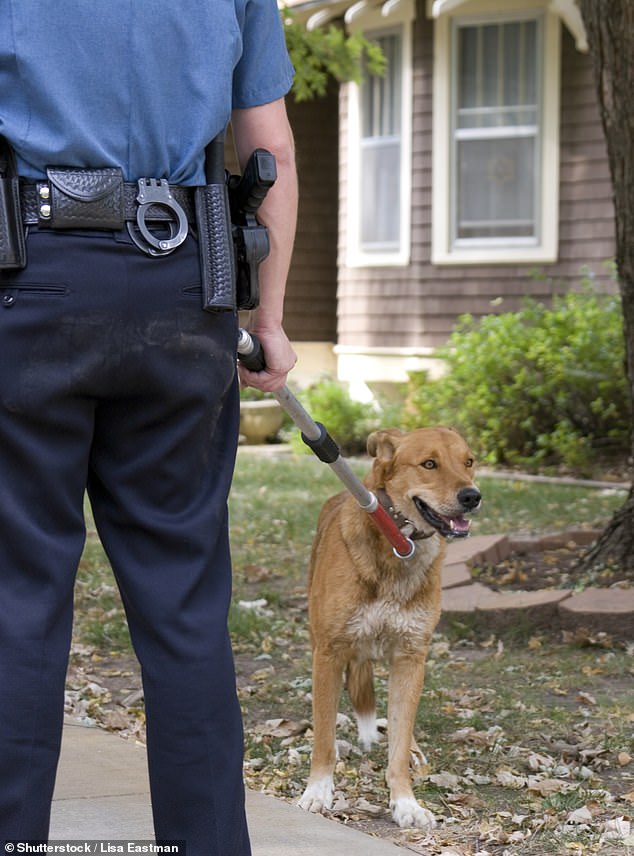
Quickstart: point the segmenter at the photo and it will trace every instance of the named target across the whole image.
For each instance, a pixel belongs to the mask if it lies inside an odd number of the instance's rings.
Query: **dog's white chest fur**
[[[409,609],[394,601],[375,601],[357,609],[348,624],[348,633],[362,659],[378,660],[390,657],[395,648],[410,647],[419,648],[429,633],[430,618],[428,610],[420,605]]]
[[[423,547],[413,565],[406,569],[400,580],[393,580],[371,602],[359,604],[347,623],[347,635],[361,657],[374,660],[388,658],[396,648],[420,648],[429,637],[432,620],[428,606],[414,597],[423,582],[429,566],[436,557],[438,550],[437,546],[427,543]]]

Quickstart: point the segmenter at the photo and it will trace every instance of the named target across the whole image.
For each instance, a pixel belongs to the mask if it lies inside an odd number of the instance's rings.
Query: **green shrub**
[[[301,391],[297,397],[313,419],[323,424],[335,441],[344,455],[365,453],[368,434],[383,426],[384,410],[378,403],[364,403],[352,399],[345,385],[333,379],[324,379]],[[307,450],[298,431],[290,439],[295,450]]]
[[[627,384],[624,372],[624,344],[620,298],[595,292],[589,277],[584,277],[581,290],[554,297],[550,307],[527,298],[520,311],[486,316],[477,321],[468,315],[461,318],[446,347],[440,350],[449,371],[439,380],[429,381],[422,373],[411,377],[404,419],[406,425],[445,423],[462,430],[483,462],[531,468],[563,467],[580,475],[591,475],[596,457],[611,451],[627,456],[630,421]]]

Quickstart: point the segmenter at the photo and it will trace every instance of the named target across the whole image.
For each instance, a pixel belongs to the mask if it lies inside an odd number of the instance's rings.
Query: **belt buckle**
[[[189,224],[184,210],[171,193],[167,179],[151,179],[139,178],[138,183],[138,193],[135,200],[139,203],[136,215],[136,224],[143,240],[136,234],[132,223],[128,222],[128,231],[135,244],[150,256],[163,256],[170,253],[184,242],[188,234]],[[158,205],[174,214],[177,222],[173,220],[168,221],[170,228],[170,238],[160,237],[151,232],[146,222],[148,208],[153,205]]]

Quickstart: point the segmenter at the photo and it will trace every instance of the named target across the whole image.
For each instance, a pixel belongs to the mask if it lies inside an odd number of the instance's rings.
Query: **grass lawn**
[[[548,854],[634,854],[634,838],[613,842],[611,832],[630,834],[627,825],[634,801],[634,646],[603,647],[589,639],[572,640],[543,634],[519,641],[508,638],[435,638],[415,733],[427,760],[419,772],[415,791],[442,821],[434,832],[396,829],[388,820],[383,776],[386,748],[382,743],[367,756],[359,752],[346,698],[342,699],[335,817],[374,834],[393,839],[411,852],[457,856],[544,856]],[[230,617],[246,731],[246,777],[249,785],[295,801],[301,793],[307,773],[310,750],[310,657],[306,617],[305,572],[319,506],[341,486],[329,468],[309,455],[272,460],[246,451],[240,453],[230,504],[236,593]],[[74,652],[69,677],[69,708],[121,733],[143,735],[138,672],[132,658],[118,593],[88,513],[89,533],[78,577]],[[624,499],[623,492],[499,479],[487,475],[479,480],[485,501],[471,528],[474,534],[559,531],[574,526],[602,527]],[[378,715],[384,715],[386,671],[377,667]],[[353,467],[363,474],[368,462],[354,461]]]

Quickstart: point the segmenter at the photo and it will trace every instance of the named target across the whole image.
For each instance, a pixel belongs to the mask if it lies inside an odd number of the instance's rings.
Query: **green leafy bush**
[[[380,404],[360,402],[352,399],[345,385],[333,379],[324,379],[301,391],[297,397],[313,419],[318,422],[322,423],[336,442],[344,455],[365,453],[368,434],[382,426],[384,411]],[[307,450],[298,431],[290,439],[295,450]]]
[[[447,423],[464,432],[482,461],[490,464],[520,466],[531,469],[561,467],[581,475],[592,475],[596,458],[611,451],[627,456],[630,421],[627,385],[624,370],[624,346],[621,306],[619,297],[597,293],[586,275],[581,290],[554,297],[550,307],[527,298],[520,311],[487,316],[477,321],[468,315],[461,318],[446,347],[441,352],[449,370],[443,378],[430,382],[423,373],[411,377],[404,419],[406,425]]]

